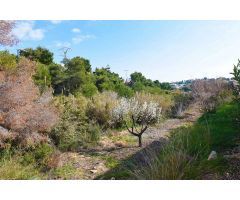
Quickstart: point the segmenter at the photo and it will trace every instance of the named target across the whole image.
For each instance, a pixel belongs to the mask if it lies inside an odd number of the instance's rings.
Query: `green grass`
[[[110,173],[103,175],[104,179],[108,179],[110,177],[116,177],[116,179],[161,179],[165,180],[180,179],[202,179],[207,178],[209,174],[214,174],[215,178],[221,175],[228,166],[227,161],[220,155],[223,151],[236,145],[237,140],[240,136],[239,130],[239,121],[240,113],[239,104],[235,102],[230,103],[226,103],[217,108],[214,112],[204,114],[194,125],[182,127],[174,130],[169,137],[169,142],[164,147],[162,151],[149,163],[147,167],[141,168],[137,165],[129,167],[130,166],[119,168],[113,169]],[[210,161],[207,160],[208,156],[213,149],[218,152],[218,159]]]
[[[239,130],[239,125],[238,121],[239,115],[239,103],[228,103],[221,106],[214,112],[204,114],[198,121],[198,122],[191,127],[180,128],[175,130],[169,138],[169,142],[156,160],[156,162],[151,164],[150,168],[143,170],[142,178],[151,179],[201,179],[207,174],[222,174],[227,165],[226,161],[221,156],[217,159],[213,161],[207,161],[209,153],[213,150],[217,151],[220,155],[225,149],[233,147],[236,143],[236,139],[240,137]]]

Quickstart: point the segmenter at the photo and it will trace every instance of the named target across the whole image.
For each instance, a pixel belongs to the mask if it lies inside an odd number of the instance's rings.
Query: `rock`
[[[111,177],[111,180],[115,180],[115,177]]]
[[[90,170],[90,172],[94,174],[98,172],[99,171],[92,169],[94,170]]]
[[[211,153],[209,155],[208,160],[213,160],[217,158],[217,154],[216,151],[211,151]]]
[[[94,170],[96,170],[100,172],[106,171],[107,169],[105,165],[103,164],[105,163],[100,163],[94,167]]]
[[[0,127],[0,137],[1,137],[5,138],[9,136],[9,131],[1,126]]]

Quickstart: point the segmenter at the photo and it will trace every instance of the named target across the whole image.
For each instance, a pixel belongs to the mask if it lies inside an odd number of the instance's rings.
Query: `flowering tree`
[[[124,98],[121,98],[118,105],[114,108],[112,114],[113,120],[118,121],[123,121],[125,124],[129,133],[139,138],[138,139],[140,148],[142,145],[142,135],[147,129],[150,124],[158,121],[160,117],[161,113],[161,108],[158,103],[150,102],[141,102],[135,98],[128,99]]]
[[[18,43],[18,39],[12,34],[12,31],[15,26],[15,22],[14,21],[10,21],[0,20],[0,45],[7,46],[12,46]]]

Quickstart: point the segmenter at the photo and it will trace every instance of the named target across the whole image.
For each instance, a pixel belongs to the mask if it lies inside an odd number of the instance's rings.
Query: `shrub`
[[[188,106],[192,101],[193,100],[190,94],[189,93],[185,93],[179,92],[178,93],[174,93],[174,104],[171,109],[173,116],[179,117],[181,116],[183,112]]]
[[[100,131],[97,126],[93,126],[89,121],[86,115],[87,99],[79,94],[78,93],[78,97],[70,96],[69,97],[63,96],[57,97],[55,101],[61,111],[61,119],[57,126],[52,130],[51,136],[56,145],[62,150],[77,150],[78,148],[93,144],[97,142],[99,138]]]
[[[118,95],[114,92],[106,92],[108,91],[94,95],[88,105],[87,111],[87,115],[89,119],[96,122],[105,129],[111,127],[112,123],[111,116],[112,109],[116,106],[117,102]]]
[[[119,84],[115,86],[115,90],[118,94],[119,96],[128,98],[133,96],[134,95],[134,91],[129,87],[127,86],[123,83],[121,84]]]
[[[174,94],[171,93],[167,94],[163,92],[162,94],[153,94],[145,92],[137,92],[134,96],[136,99],[142,103],[145,102],[149,102],[151,101],[156,103],[160,105],[161,105],[162,111],[162,115],[167,115],[171,110],[171,108],[174,104]]]
[[[3,70],[8,71],[12,71],[16,69],[17,65],[16,56],[14,54],[10,54],[8,51],[0,51],[0,71]]]
[[[50,90],[41,95],[39,94],[39,90],[34,84],[32,77],[35,67],[35,63],[28,60],[24,58],[19,60],[17,72],[13,74],[6,74],[5,81],[1,84],[0,91],[0,108],[2,120],[2,125],[5,129],[10,130],[14,133],[15,137],[15,141],[21,146],[27,147],[39,143],[48,141],[45,133],[48,133],[58,120],[58,113],[55,108],[51,103],[52,99],[52,91]]]
[[[48,66],[45,65],[40,63],[37,63],[36,70],[36,72],[34,76],[33,76],[35,84],[38,85],[40,91],[43,92],[51,86],[51,75],[50,75]]]
[[[210,111],[216,108],[216,106],[220,103],[218,102],[219,98],[218,97],[223,91],[230,90],[229,85],[227,82],[221,79],[209,79],[205,80],[196,80],[192,82],[191,87],[193,97],[196,101],[200,102],[202,109],[204,109],[206,111]]]
[[[87,83],[81,86],[81,88],[82,94],[87,97],[91,97],[95,94],[96,94],[98,90],[96,86],[92,83]]]

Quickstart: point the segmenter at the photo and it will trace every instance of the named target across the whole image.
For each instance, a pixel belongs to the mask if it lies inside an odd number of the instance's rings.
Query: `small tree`
[[[234,65],[233,72],[229,74],[231,74],[235,77],[232,78],[236,81],[232,83],[234,84],[233,85],[235,90],[235,96],[239,96],[240,90],[240,61],[238,58],[238,62],[237,65]]]
[[[113,119],[117,121],[122,121],[125,123],[126,127],[129,132],[130,133],[135,136],[138,137],[139,147],[142,147],[142,136],[149,126],[149,125],[158,121],[159,121],[160,116],[161,112],[161,108],[158,103],[150,102],[143,102],[143,103],[139,101],[135,98],[128,99],[124,98],[121,98],[118,105],[116,107],[113,111],[112,116],[113,114]]]

